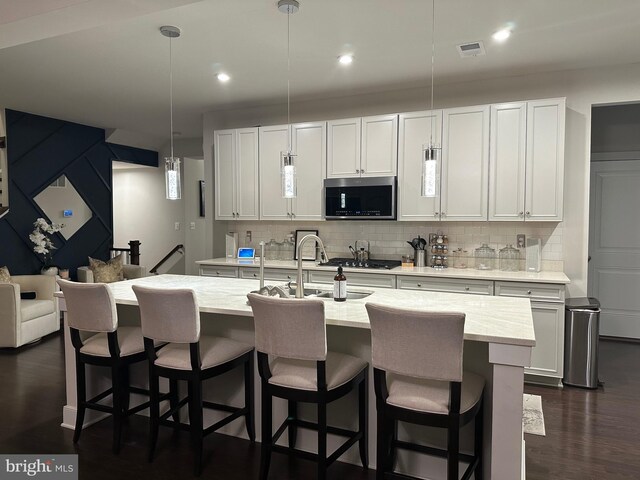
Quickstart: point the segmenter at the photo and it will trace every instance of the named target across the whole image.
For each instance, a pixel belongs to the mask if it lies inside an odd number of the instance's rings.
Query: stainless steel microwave
[[[396,177],[361,177],[359,178],[332,178],[324,180],[325,204],[325,219],[333,219],[369,220],[373,219],[386,220],[396,219]]]

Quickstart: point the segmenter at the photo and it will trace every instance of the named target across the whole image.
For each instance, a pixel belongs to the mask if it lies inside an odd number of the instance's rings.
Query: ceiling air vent
[[[469,57],[473,57],[481,55],[485,55],[485,50],[482,41],[478,41],[459,45],[456,47],[459,53],[462,58]]]

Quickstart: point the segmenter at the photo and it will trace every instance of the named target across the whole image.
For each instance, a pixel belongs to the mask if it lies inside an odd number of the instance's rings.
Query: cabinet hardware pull
[[[466,286],[465,289],[465,291],[469,291],[470,289],[470,287]]]
[[[438,217],[439,216],[439,212],[434,212],[434,217]]]
[[[531,215],[532,214],[528,211],[524,213],[526,213],[526,216],[530,217]]]
[[[418,282],[417,287],[420,287],[423,286],[419,283]]]
[[[524,216],[524,212],[520,211],[522,212],[519,212],[519,216],[522,217]]]
[[[530,291],[529,289],[527,292],[528,295],[531,295],[532,293],[531,289]]]
[[[258,276],[257,275],[256,273],[253,273],[253,276],[254,278]]]
[[[290,275],[289,275],[287,275],[287,279],[289,279],[290,281],[291,277]]]
[[[446,213],[445,212],[441,212],[441,217],[445,217],[446,215]]]

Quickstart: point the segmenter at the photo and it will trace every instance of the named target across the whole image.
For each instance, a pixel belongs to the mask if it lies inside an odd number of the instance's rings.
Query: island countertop
[[[374,292],[364,299],[336,302],[331,299],[325,299],[325,314],[327,325],[370,329],[365,303],[370,302],[402,308],[462,312],[466,314],[465,333],[464,338],[468,340],[511,345],[535,346],[535,339],[530,302],[527,298],[502,297],[376,288],[352,287],[350,291]],[[130,280],[109,284],[117,304],[138,305],[131,285],[142,285],[161,288],[190,288],[195,291],[201,313],[252,316],[251,308],[247,303],[247,293],[258,288],[258,280],[229,278],[176,275],[167,274]],[[326,290],[330,288],[326,285],[305,284],[305,286]]]
[[[429,267],[404,267],[400,266],[390,269],[368,269],[344,267],[345,273],[353,272],[384,275],[401,275],[443,278],[453,278],[471,280],[510,281],[536,283],[569,284],[570,280],[565,273],[557,271],[528,272],[522,271],[511,272],[496,270],[479,270],[472,268],[460,269],[456,268],[436,269]],[[196,261],[195,263],[201,266],[230,266],[246,268],[259,268],[259,259],[251,260],[243,260],[236,258],[227,258],[223,257]],[[265,260],[265,268],[288,269],[297,269],[297,262],[290,260]],[[324,266],[312,261],[303,261],[303,270],[336,271],[335,267]]]

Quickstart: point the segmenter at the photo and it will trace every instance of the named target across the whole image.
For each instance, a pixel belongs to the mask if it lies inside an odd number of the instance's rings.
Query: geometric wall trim
[[[112,181],[112,160],[125,158],[132,162],[146,165],[154,162],[157,167],[158,152],[106,143],[103,129],[7,109],[5,113],[6,119],[10,209],[9,213],[0,220],[0,266],[7,265],[12,274],[26,274],[38,272],[41,266],[40,259],[33,251],[28,237],[33,229],[33,222],[39,217],[49,218],[33,199],[60,176],[64,174],[74,186],[82,199],[91,210],[93,216],[68,240],[58,233],[53,240],[57,248],[54,252],[53,263],[71,269],[74,276],[76,267],[87,264],[87,256],[103,259],[107,259],[113,242]]]

